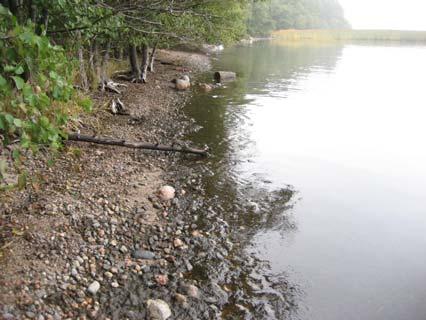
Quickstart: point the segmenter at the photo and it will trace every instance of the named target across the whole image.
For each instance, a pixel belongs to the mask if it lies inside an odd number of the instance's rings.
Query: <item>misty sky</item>
[[[345,11],[345,15],[354,28],[358,29],[390,29],[413,30],[426,30],[426,0],[339,0]]]

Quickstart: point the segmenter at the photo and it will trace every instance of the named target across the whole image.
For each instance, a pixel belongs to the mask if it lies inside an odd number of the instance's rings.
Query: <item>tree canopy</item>
[[[344,29],[350,27],[344,16],[343,9],[337,0],[269,0],[271,1],[255,2],[251,3],[250,13],[248,19],[248,32],[252,35],[268,35],[272,30],[289,29]]]

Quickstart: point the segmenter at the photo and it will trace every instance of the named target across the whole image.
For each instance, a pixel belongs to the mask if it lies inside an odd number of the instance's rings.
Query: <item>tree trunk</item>
[[[11,13],[15,16],[17,16],[18,11],[18,7],[17,2],[16,0],[8,0],[8,6]]]
[[[79,68],[80,73],[81,85],[84,91],[88,91],[88,82],[86,70],[85,66],[83,49],[81,33],[80,31],[77,31],[78,49]]]
[[[150,56],[149,58],[149,62],[148,71],[153,72],[154,72],[154,67],[155,55],[158,43],[158,41],[155,43]]]
[[[47,8],[45,8],[43,7],[41,11],[41,17],[38,22],[37,25],[36,30],[36,34],[41,35],[44,26],[44,31],[47,32],[48,26],[49,16]]]
[[[110,49],[111,41],[108,41],[105,46],[104,49],[104,51],[102,55],[102,58],[100,66],[100,83],[103,91],[105,88],[106,83],[109,81],[109,77],[108,77],[106,68],[109,61],[110,55]]]
[[[141,75],[140,69],[138,64],[137,53],[137,49],[135,45],[130,45],[129,48],[129,60],[131,68],[132,77],[137,80],[140,79],[140,73]]]
[[[144,44],[142,47],[142,54],[141,73],[141,79],[143,83],[146,83],[148,69],[149,63],[149,48],[147,44]]]
[[[33,0],[26,0],[26,1],[28,8],[28,15],[31,21],[35,24],[36,24],[37,20],[37,8],[35,4],[33,4]]]
[[[94,41],[93,54],[94,71],[95,70],[93,77],[94,75],[94,84],[98,85],[100,84],[99,81],[101,77],[101,67],[99,51],[99,45],[97,41],[96,40]]]

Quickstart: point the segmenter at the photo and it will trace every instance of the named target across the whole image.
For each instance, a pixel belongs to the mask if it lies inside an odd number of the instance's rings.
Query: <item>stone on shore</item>
[[[135,250],[133,253],[133,257],[136,259],[142,259],[151,260],[155,258],[155,253],[150,251],[144,250]]]
[[[162,187],[161,187],[158,192],[158,194],[159,198],[163,201],[167,201],[173,199],[175,196],[175,189],[172,187],[167,185]]]
[[[151,320],[165,320],[167,319],[172,315],[171,310],[168,304],[164,301],[160,299],[151,299],[147,301],[147,309],[148,319]]]
[[[100,283],[97,281],[93,281],[95,282],[92,282],[89,286],[87,290],[89,290],[87,291],[93,295],[95,295],[98,291],[100,288]]]

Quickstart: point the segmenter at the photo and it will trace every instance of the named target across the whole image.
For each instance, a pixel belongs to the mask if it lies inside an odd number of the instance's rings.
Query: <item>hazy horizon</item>
[[[353,29],[371,29],[400,30],[426,31],[426,20],[423,15],[426,11],[426,0],[339,0],[345,12],[345,16],[351,25]]]

